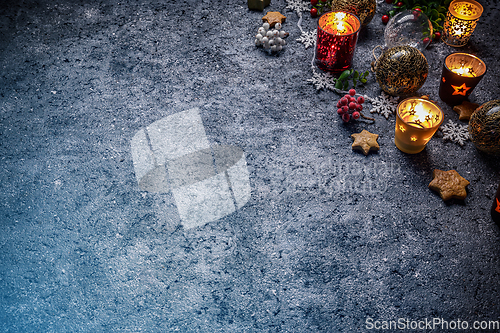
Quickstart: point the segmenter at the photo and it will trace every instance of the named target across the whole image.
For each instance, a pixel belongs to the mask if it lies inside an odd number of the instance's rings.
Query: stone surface
[[[131,1],[6,0],[0,3],[0,332],[366,332],[369,320],[421,320],[439,318],[450,321],[500,320],[500,231],[488,215],[499,180],[499,160],[479,152],[470,141],[461,146],[434,136],[422,153],[407,156],[394,145],[395,118],[375,114],[375,123],[360,121],[344,124],[336,113],[335,103],[339,96],[328,90],[317,90],[305,80],[312,77],[311,62],[314,51],[295,40],[301,36],[297,13],[287,9],[285,0],[274,0],[267,9],[288,16],[282,28],[291,34],[283,51],[273,55],[254,46],[254,34],[262,23],[262,13],[249,10],[245,1],[174,1],[147,0]],[[210,146],[236,146],[244,152],[251,190],[249,201],[227,216],[194,228],[183,228],[173,194],[141,191],[135,175],[133,155],[148,158],[147,127],[159,120],[197,107]],[[485,61],[489,70],[470,97],[471,102],[482,104],[500,96],[498,2],[482,0],[485,10],[468,45],[458,50],[441,43],[431,44],[424,52],[429,64],[429,77],[418,92],[438,101],[448,119],[458,122],[458,115],[437,97],[443,58],[453,51],[471,52]],[[428,188],[433,169],[456,170],[470,182],[465,202],[444,202]],[[390,6],[381,2],[371,23],[360,32],[353,66],[360,71],[369,70],[374,46],[383,44],[384,27],[379,18]],[[380,152],[366,156],[352,151],[350,135],[364,129],[379,134]],[[366,85],[357,87],[358,92],[375,98],[382,93],[372,73]],[[142,129],[141,144],[146,151],[132,153],[131,140]],[[316,21],[304,12],[301,26],[306,32],[316,28]]]

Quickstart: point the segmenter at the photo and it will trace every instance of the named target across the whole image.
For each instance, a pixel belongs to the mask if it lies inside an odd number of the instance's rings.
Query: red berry
[[[340,100],[339,100],[336,105],[337,108],[340,108],[342,106],[340,102]]]
[[[390,4],[394,1],[392,0],[385,0],[385,2],[388,4]]]
[[[387,15],[383,15],[382,18],[382,22],[383,24],[387,24],[389,20],[389,16]]]
[[[424,37],[423,43],[426,44],[430,42],[430,40],[427,36],[425,39]]]
[[[363,96],[359,96],[357,100],[357,101],[359,104],[363,104],[365,101],[364,97]]]
[[[356,90],[354,89],[350,89],[349,91],[349,95],[352,96],[354,96],[356,94]]]
[[[349,100],[349,102],[356,102],[356,98],[352,97],[350,97]]]
[[[356,111],[355,112],[354,111],[352,115],[353,119],[357,120],[355,119],[358,119],[360,117],[360,113]]]
[[[354,102],[350,102],[349,105],[349,109],[354,110],[355,109],[357,104]]]
[[[343,112],[343,113],[347,113],[349,111],[349,107],[347,106],[342,106],[342,108],[341,108]]]
[[[343,97],[345,98],[349,101],[351,97],[349,94],[347,94]]]
[[[342,109],[340,107],[337,111],[338,114],[341,115],[344,113]]]
[[[347,105],[349,102],[350,101],[346,98],[344,97],[340,99],[340,104],[343,105]]]
[[[358,111],[362,111],[363,110],[363,106],[359,104],[357,104],[356,109]]]
[[[310,0],[312,6],[316,6],[318,2],[318,0]]]
[[[439,32],[435,32],[434,37],[437,41],[438,40],[441,38],[441,33]]]
[[[312,8],[310,11],[311,17],[316,17],[318,12],[319,11],[315,8]]]
[[[343,114],[342,117],[343,121],[345,122],[349,122],[350,118],[350,115],[346,113],[347,114]]]
[[[422,12],[421,8],[416,8],[413,10],[420,12]]]
[[[400,1],[396,3],[396,6],[399,7],[403,6],[403,3]]]

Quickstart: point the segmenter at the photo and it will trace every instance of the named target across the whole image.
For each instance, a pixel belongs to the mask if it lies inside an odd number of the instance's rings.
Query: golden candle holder
[[[409,97],[398,104],[397,112],[395,134],[395,145],[402,151],[409,154],[413,154],[421,152],[443,122],[444,118],[443,111],[435,103],[423,98]]]
[[[455,47],[460,47],[466,45],[470,38],[483,11],[482,5],[473,0],[453,0],[450,4],[444,24],[442,39],[448,45]]]

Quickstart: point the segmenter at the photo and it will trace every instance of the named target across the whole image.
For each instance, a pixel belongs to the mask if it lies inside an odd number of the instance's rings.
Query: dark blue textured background
[[[317,90],[305,81],[313,75],[309,63],[314,52],[295,40],[300,36],[297,13],[285,9],[285,0],[274,0],[266,10],[280,11],[288,17],[283,29],[291,33],[280,55],[269,55],[252,44],[263,13],[248,11],[245,1],[186,1],[110,0],[96,1],[2,1],[0,13],[0,332],[366,332],[365,321],[369,317],[379,320],[441,318],[448,320],[500,320],[500,229],[490,219],[489,210],[499,178],[499,160],[478,152],[470,141],[462,147],[436,136],[420,155],[405,155],[394,146],[394,119],[375,115],[375,125],[362,122],[344,125],[334,110],[336,93]],[[245,151],[252,189],[251,200],[237,212],[198,228],[183,230],[171,195],[141,192],[136,183],[129,142],[137,131],[163,117],[198,106],[210,143],[240,146]],[[480,1],[486,9],[468,46],[458,50],[475,53],[488,64],[488,72],[470,98],[479,104],[500,97],[499,4],[495,1]],[[445,203],[427,187],[434,169],[454,169],[471,182],[466,201]],[[381,16],[390,7],[381,3],[371,24],[361,32],[353,64],[360,71],[370,69],[371,49],[384,43]],[[460,122],[450,107],[439,101],[437,92],[443,57],[457,50],[438,42],[425,51],[430,67],[429,77],[420,92],[438,101],[448,119]],[[380,152],[366,156],[352,151],[350,134],[364,129],[379,134]],[[375,98],[381,91],[372,74],[360,92]],[[301,26],[308,32],[316,25],[306,12]],[[372,181],[377,191],[365,191],[358,185]]]

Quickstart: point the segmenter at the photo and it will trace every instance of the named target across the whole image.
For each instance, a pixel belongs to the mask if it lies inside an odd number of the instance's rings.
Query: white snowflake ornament
[[[365,100],[367,100],[371,103],[372,107],[369,113],[377,113],[383,115],[387,120],[390,115],[394,115],[396,112],[398,104],[398,97],[391,96],[382,91],[380,96],[376,98],[371,98],[368,96],[364,96]]]
[[[286,8],[297,12],[300,17],[302,15],[300,14],[304,11],[308,11],[310,10],[309,7],[310,1],[300,0],[286,0],[287,4]]]
[[[451,141],[457,143],[461,146],[463,146],[465,142],[470,139],[468,129],[468,125],[463,125],[457,124],[449,120],[446,124],[441,126],[440,129],[443,134],[443,139]]]
[[[313,76],[312,78],[307,80],[307,82],[312,83],[318,91],[319,90],[324,88],[328,89],[336,91],[335,90],[335,78],[332,74],[327,72],[323,72],[319,73],[313,67]]]
[[[310,47],[315,45],[317,37],[317,30],[312,30],[314,31],[306,32],[302,32],[301,36],[300,37],[295,40],[304,44],[306,49]]]

